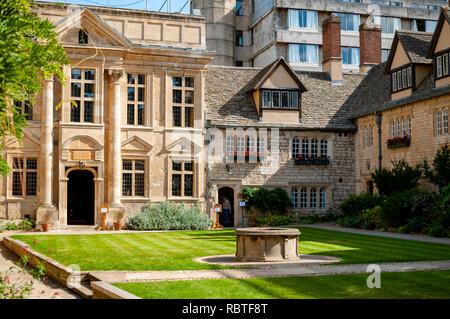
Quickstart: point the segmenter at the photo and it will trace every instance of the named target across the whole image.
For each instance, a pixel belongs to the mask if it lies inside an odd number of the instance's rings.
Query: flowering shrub
[[[303,154],[299,154],[294,158],[297,160],[305,160],[322,159],[329,159],[329,157],[324,155],[319,156],[315,156],[311,155],[312,156],[306,156]]]
[[[3,273],[0,273],[0,299],[22,299],[26,298],[30,295],[34,281],[35,280],[39,280],[46,279],[45,274],[45,268],[41,263],[29,270],[25,269],[28,262],[28,256],[23,256],[21,260],[17,262],[15,266],[10,267],[8,270]],[[33,279],[28,279],[27,273],[33,275]]]
[[[395,148],[409,146],[410,144],[410,140],[411,140],[409,135],[406,135],[402,137],[395,137],[387,140],[387,144],[388,148]]]

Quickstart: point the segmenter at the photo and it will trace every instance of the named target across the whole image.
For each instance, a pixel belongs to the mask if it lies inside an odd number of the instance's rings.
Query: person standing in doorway
[[[231,209],[231,205],[228,199],[224,196],[222,196],[222,210],[224,225],[222,226],[229,226],[229,220]]]

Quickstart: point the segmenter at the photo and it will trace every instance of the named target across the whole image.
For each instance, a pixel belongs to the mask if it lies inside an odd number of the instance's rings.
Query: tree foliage
[[[422,172],[419,165],[414,168],[408,165],[406,161],[402,159],[402,160],[393,163],[393,167],[391,171],[385,168],[381,168],[376,169],[374,173],[371,174],[372,179],[374,182],[380,194],[388,196],[400,191],[414,189],[418,184],[419,180],[422,176]]]
[[[422,166],[424,170],[424,174],[427,179],[432,183],[436,185],[440,188],[450,185],[450,147],[446,144],[440,148],[436,154],[432,164],[434,166],[431,168],[426,160],[424,162]]]
[[[246,203],[246,208],[249,209],[254,208],[258,209],[262,212],[272,212],[285,213],[288,207],[291,207],[291,200],[288,194],[284,189],[280,188],[276,188],[271,190],[264,188],[244,188],[242,193],[243,199]]]
[[[23,129],[26,125],[26,119],[13,104],[14,100],[23,102],[29,101],[33,104],[36,95],[42,88],[43,80],[55,75],[63,82],[64,78],[61,65],[69,63],[65,52],[54,31],[54,27],[48,19],[42,21],[36,13],[31,11],[31,5],[29,0],[1,0],[0,5],[0,132],[1,146],[4,150],[6,139],[12,136],[16,137],[20,143],[23,133]],[[0,175],[8,172],[9,168],[4,157],[0,155]]]

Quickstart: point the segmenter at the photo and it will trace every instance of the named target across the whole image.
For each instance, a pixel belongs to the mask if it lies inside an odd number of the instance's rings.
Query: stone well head
[[[298,251],[298,237],[300,233],[299,229],[287,228],[263,227],[251,227],[249,228],[241,228],[234,230],[237,236],[236,241],[236,258],[240,261],[262,261],[271,262],[294,261],[299,260]]]

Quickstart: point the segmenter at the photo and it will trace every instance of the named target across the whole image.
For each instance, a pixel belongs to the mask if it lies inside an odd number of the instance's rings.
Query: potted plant
[[[125,216],[125,214],[124,210],[122,210],[115,213],[116,220],[117,221],[113,223],[114,225],[114,229],[117,230],[121,230],[123,226],[123,220]]]
[[[43,232],[47,232],[51,230],[51,223],[50,223],[53,216],[55,212],[54,210],[48,210],[46,214],[45,222],[41,224],[42,230]]]

